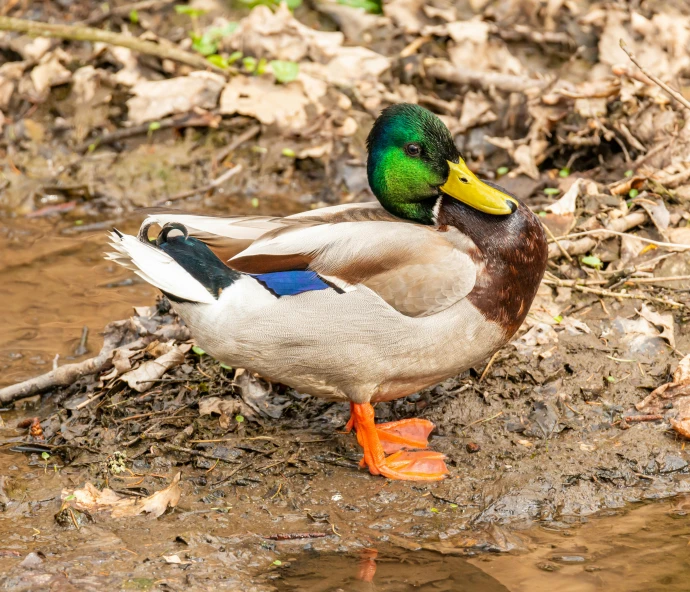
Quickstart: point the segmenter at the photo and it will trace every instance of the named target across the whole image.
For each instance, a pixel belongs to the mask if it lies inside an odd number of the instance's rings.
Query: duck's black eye
[[[410,143],[406,145],[405,146],[405,151],[407,155],[413,157],[417,157],[420,155],[421,151],[419,144],[415,143]]]

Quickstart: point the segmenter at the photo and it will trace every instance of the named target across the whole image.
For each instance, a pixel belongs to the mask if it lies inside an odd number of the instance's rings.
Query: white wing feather
[[[110,235],[110,245],[116,250],[106,254],[106,258],[132,270],[143,279],[161,290],[176,297],[194,302],[211,304],[217,301],[206,288],[166,253],[129,235],[120,235],[112,231]]]

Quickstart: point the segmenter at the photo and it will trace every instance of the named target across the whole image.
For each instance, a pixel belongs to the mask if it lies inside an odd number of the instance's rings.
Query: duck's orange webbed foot
[[[433,423],[427,420],[419,418],[412,418],[395,421],[375,424],[381,443],[386,454],[391,454],[404,448],[421,449],[427,448],[428,444],[428,437],[435,427]],[[344,433],[350,433],[355,426],[355,413],[354,411],[355,403],[350,403],[351,409],[351,416],[344,429]]]
[[[427,420],[415,419],[405,420],[376,425],[374,421],[374,410],[370,404],[359,404],[351,403],[352,415],[347,427],[356,429],[357,438],[364,451],[362,466],[368,467],[371,474],[376,475],[380,474],[391,479],[404,480],[434,481],[443,479],[448,472],[443,454],[426,450],[414,451],[400,450],[404,447],[424,448],[428,445],[427,438],[434,426]],[[387,458],[384,452],[396,451]]]

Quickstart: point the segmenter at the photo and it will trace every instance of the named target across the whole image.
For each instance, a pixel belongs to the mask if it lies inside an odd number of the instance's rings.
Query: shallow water
[[[120,267],[103,259],[107,235],[105,230],[65,235],[49,220],[0,220],[0,299],[3,315],[3,329],[0,333],[0,387],[49,371],[57,354],[59,365],[97,355],[102,343],[101,331],[109,321],[128,317],[134,305],[151,302],[155,297],[155,290]],[[88,327],[87,351],[80,356],[76,355],[84,327]],[[124,224],[124,231],[136,231],[134,223]]]
[[[545,525],[533,527],[521,533],[529,549],[524,552],[497,555],[485,554],[470,558],[446,556],[427,551],[394,553],[385,550],[374,560],[370,550],[359,557],[338,555],[302,557],[291,563],[282,573],[282,578],[276,582],[280,591],[329,592],[349,591],[384,592],[448,592],[461,590],[465,592],[592,592],[596,591],[625,592],[686,591],[690,589],[690,521],[688,516],[690,497],[639,506],[607,516],[598,516],[577,525]]]

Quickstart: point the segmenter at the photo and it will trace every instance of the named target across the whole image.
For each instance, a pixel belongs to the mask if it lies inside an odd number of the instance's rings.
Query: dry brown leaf
[[[209,72],[198,71],[186,76],[157,81],[142,81],[134,85],[130,91],[136,96],[127,101],[129,120],[136,124],[160,119],[168,115],[178,113],[186,113],[195,108],[211,109],[216,107],[220,93],[225,84],[225,77]]]
[[[50,87],[66,83],[71,79],[72,73],[62,65],[56,52],[51,52],[42,58],[39,64],[30,72],[30,77],[38,94],[41,94]]]
[[[223,416],[233,416],[239,413],[246,416],[246,408],[242,402],[236,399],[222,399],[218,397],[207,397],[199,401],[199,415],[202,416],[216,414]]]
[[[150,360],[143,363],[137,368],[122,375],[120,378],[124,381],[133,389],[139,392],[143,392],[151,388],[156,380],[160,379],[168,370],[183,363],[185,355],[191,348],[191,344],[181,344],[176,346],[170,351],[154,360]]]
[[[679,434],[685,438],[690,440],[690,418],[686,418],[681,420],[676,420],[671,417],[670,422],[673,429]]]
[[[178,471],[169,486],[145,498],[136,498],[124,497],[110,489],[99,490],[92,484],[87,482],[84,487],[73,491],[63,490],[61,497],[63,501],[79,510],[91,512],[110,510],[112,518],[131,517],[144,513],[148,513],[154,518],[161,516],[168,507],[175,507],[179,501],[181,494],[179,483],[182,474]]]
[[[640,310],[637,311],[639,315],[656,328],[661,338],[666,340],[671,346],[675,348],[674,328],[674,322],[673,315],[669,313],[665,314],[660,314],[649,309],[646,304],[643,304]]]
[[[667,401],[672,401],[674,409],[678,411],[681,420],[690,419],[690,354],[682,359],[674,373],[672,382],[664,384],[656,389],[642,401],[634,406],[638,411],[652,414],[661,413],[665,410]]]
[[[281,4],[275,12],[263,5],[256,6],[246,18],[242,19],[237,29],[222,42],[224,47],[258,57],[298,62],[307,57],[320,61],[323,55],[342,45],[344,40],[344,33],[318,31],[302,24],[295,18],[285,4]]]
[[[269,78],[236,75],[226,86],[220,98],[220,114],[233,114],[237,113],[255,118],[267,125],[276,124],[284,131],[298,131],[307,125],[307,108],[310,104],[315,106],[317,112],[323,111],[323,107],[314,100],[326,94],[326,85],[302,73],[298,80],[285,84],[276,84]]]

